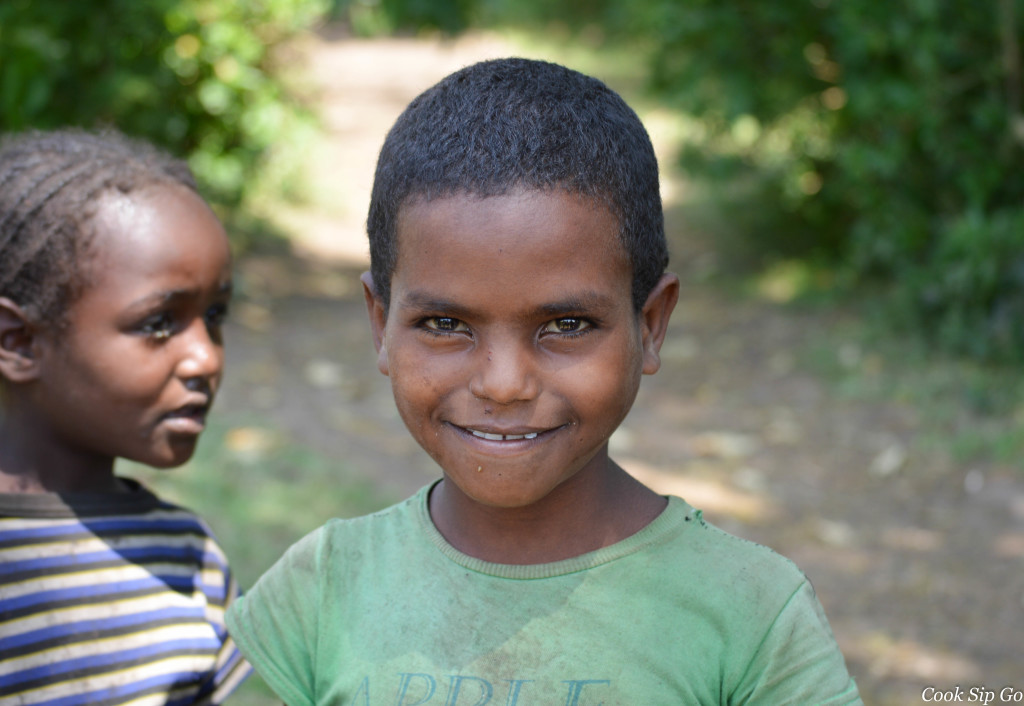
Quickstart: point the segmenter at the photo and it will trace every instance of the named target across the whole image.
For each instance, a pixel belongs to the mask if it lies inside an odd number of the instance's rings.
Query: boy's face
[[[385,316],[381,302],[367,290],[381,372],[390,376],[398,410],[417,442],[436,460],[459,491],[477,503],[499,507],[525,507],[538,502],[571,478],[581,483],[607,469],[607,440],[624,418],[635,398],[642,373],[654,373],[659,365],[657,354],[676,293],[674,276],[665,276],[640,315],[631,306],[631,269],[619,240],[617,218],[595,201],[564,193],[526,190],[495,197],[456,196],[408,205],[402,209],[398,230],[399,255],[391,283],[391,304]]]
[[[200,198],[183,187],[172,185],[151,188],[128,195],[106,194],[98,204],[94,225],[96,233],[88,258],[84,292],[68,307],[68,328],[45,330],[39,340],[42,347],[39,376],[33,384],[32,397],[42,434],[49,435],[52,451],[66,453],[66,459],[93,459],[101,466],[120,456],[159,467],[181,464],[191,456],[221,378],[223,354],[220,326],[230,299],[230,254],[227,238],[219,221]]]

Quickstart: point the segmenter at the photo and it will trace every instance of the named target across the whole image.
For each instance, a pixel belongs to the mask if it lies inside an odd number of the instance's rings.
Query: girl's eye
[[[564,317],[550,321],[546,324],[542,332],[547,333],[566,334],[571,335],[576,334],[580,334],[592,327],[592,324],[587,320],[577,317]]]
[[[206,312],[204,317],[207,325],[212,328],[218,328],[222,326],[228,315],[229,308],[227,304],[222,303],[211,306]]]
[[[155,340],[164,340],[168,338],[172,335],[174,327],[174,321],[172,316],[166,312],[161,312],[146,319],[142,322],[139,328],[141,333]]]
[[[423,326],[428,330],[435,333],[450,333],[467,331],[468,329],[464,322],[452,317],[431,317],[423,320]]]

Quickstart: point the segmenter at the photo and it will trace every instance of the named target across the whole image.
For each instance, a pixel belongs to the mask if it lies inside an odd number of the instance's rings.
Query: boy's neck
[[[463,494],[452,481],[445,479],[433,489],[429,501],[430,516],[438,530],[453,547],[474,558],[501,564],[540,564],[564,560],[612,545],[636,533],[652,522],[665,508],[667,501],[632,477],[610,459],[606,459],[605,470],[585,483],[574,483],[578,478],[570,479],[551,492],[542,501],[526,507],[501,508],[484,505]]]
[[[0,493],[28,494],[33,493],[124,492],[125,488],[117,479],[114,473],[112,458],[99,458],[91,455],[77,454],[71,457],[56,450],[64,447],[38,438],[37,427],[29,423],[19,424],[19,415],[10,412],[0,418]]]

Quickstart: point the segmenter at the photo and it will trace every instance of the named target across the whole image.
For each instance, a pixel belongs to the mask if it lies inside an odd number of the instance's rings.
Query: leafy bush
[[[75,125],[93,127],[109,124],[190,157],[191,164],[212,198],[228,205],[238,204],[244,197],[268,150],[301,118],[275,74],[271,49],[297,30],[308,26],[327,11],[327,0],[98,0],[94,2],[43,3],[32,0],[4,0],[0,5],[0,131]]]
[[[945,347],[963,351],[982,359],[1004,357],[1011,351],[1024,352],[1024,209],[1016,208],[989,213],[967,212],[960,218],[943,226],[937,234],[935,246],[925,261],[907,268],[903,290],[908,310],[913,313],[932,331],[935,339]]]
[[[477,0],[332,0],[330,14],[335,19],[345,21],[356,34],[363,36],[377,36],[412,30],[438,30],[452,34],[468,29],[478,5]]]
[[[692,144],[683,163],[707,177],[756,173],[762,226],[749,236],[765,252],[825,257],[845,268],[854,281],[881,280],[894,288],[894,304],[946,346],[984,357],[1024,356],[1024,172],[1018,165],[1024,153],[1024,116],[1021,111],[1022,74],[1019,41],[1022,25],[1012,0],[981,4],[963,0],[915,0],[896,4],[857,0],[831,0],[719,3],[708,0],[650,0],[637,5],[635,30],[652,35],[654,87],[684,110],[701,118],[707,129],[703,139]]]

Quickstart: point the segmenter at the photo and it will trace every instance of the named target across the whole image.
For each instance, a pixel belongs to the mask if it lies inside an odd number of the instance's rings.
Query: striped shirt
[[[59,706],[133,704],[218,704],[236,688],[251,670],[228,635],[223,618],[225,610],[238,595],[238,587],[209,528],[191,512],[162,501],[133,481],[126,481],[133,492],[97,494],[0,494],[0,704]]]

